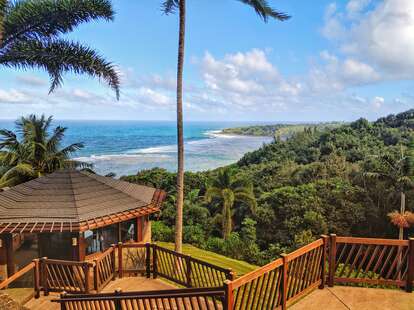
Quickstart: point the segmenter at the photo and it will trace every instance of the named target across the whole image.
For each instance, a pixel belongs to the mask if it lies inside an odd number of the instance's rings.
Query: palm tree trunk
[[[404,215],[405,211],[405,204],[406,200],[405,197],[405,193],[401,191],[400,196],[401,196],[400,207],[400,211],[401,215]],[[398,260],[398,264],[397,268],[400,270],[401,270],[402,259],[402,248],[400,245],[398,249],[399,254],[398,255],[399,259]],[[401,227],[399,229],[399,240],[403,240],[404,238],[404,229],[405,228]],[[400,281],[401,277],[401,271],[398,273],[397,277]]]
[[[400,193],[401,199],[400,204],[400,212],[402,216],[404,215],[405,211],[405,204],[406,202],[405,193],[403,192]],[[405,228],[401,227],[399,229],[399,239],[402,240],[404,239],[404,229]]]
[[[184,189],[184,156],[183,121],[183,77],[185,42],[185,17],[186,13],[185,11],[186,7],[185,0],[179,0],[179,39],[178,54],[177,77],[177,136],[178,158],[177,181],[177,190],[176,213],[175,238],[175,251],[182,253],[182,237],[183,215]]]

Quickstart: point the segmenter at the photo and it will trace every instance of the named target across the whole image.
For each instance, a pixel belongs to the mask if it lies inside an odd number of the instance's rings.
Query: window
[[[136,233],[137,229],[136,224],[137,221],[134,217],[134,219],[124,222],[121,223],[121,241],[124,242],[133,241],[137,241],[136,238]]]

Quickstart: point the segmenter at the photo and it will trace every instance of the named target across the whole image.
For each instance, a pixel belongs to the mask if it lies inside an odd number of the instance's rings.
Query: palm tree
[[[61,148],[60,147],[66,128],[58,126],[52,130],[50,129],[52,117],[47,118],[43,115],[39,118],[34,115],[22,118],[16,122],[17,133],[9,130],[0,130],[0,170],[1,168],[0,188],[8,186],[13,186],[32,179],[36,178],[63,168],[87,167],[90,165],[70,159],[70,155],[83,147],[83,143],[75,143],[65,147]]]
[[[233,222],[234,208],[236,204],[243,204],[247,205],[252,213],[253,213],[256,207],[256,200],[253,191],[253,186],[243,179],[236,179],[230,169],[220,169],[216,178],[214,179],[211,185],[207,190],[205,196],[206,201],[210,203],[214,200],[219,201],[222,205],[222,231],[224,239],[227,239],[231,233],[233,228]]]
[[[367,177],[382,180],[386,182],[398,192],[400,199],[400,212],[391,212],[389,215],[391,222],[399,228],[399,238],[401,241],[404,237],[404,230],[410,222],[412,217],[410,213],[405,210],[406,202],[406,191],[414,189],[414,167],[413,163],[414,157],[414,144],[412,141],[407,154],[402,145],[400,147],[398,154],[387,153],[376,156],[375,157],[378,161],[379,166],[374,171],[363,173]]]
[[[49,74],[51,82],[50,93],[63,83],[62,77],[63,73],[70,72],[78,74],[86,74],[104,80],[115,92],[119,99],[119,80],[118,75],[113,65],[105,60],[94,50],[78,43],[63,39],[59,36],[72,31],[79,24],[99,19],[112,20],[114,15],[110,0],[28,0],[14,1],[0,0],[0,65],[25,70],[31,68],[43,69]]]
[[[176,96],[177,120],[177,149],[178,153],[177,182],[176,221],[175,230],[175,250],[178,252],[182,252],[182,237],[183,215],[184,191],[184,150],[183,127],[183,75],[184,63],[185,41],[186,15],[186,0],[164,0],[162,6],[163,12],[167,15],[174,13],[178,10],[179,12],[179,29],[178,50],[177,73],[177,92]],[[267,0],[236,0],[253,8],[262,20],[266,22],[271,18],[281,21],[287,20],[291,17],[286,14],[282,13],[275,10],[269,5]]]

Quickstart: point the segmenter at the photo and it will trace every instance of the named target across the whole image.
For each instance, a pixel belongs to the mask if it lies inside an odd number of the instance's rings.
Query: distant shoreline
[[[317,130],[326,129],[332,129],[340,126],[346,124],[343,122],[326,122],[324,123],[320,123],[286,124],[262,125],[243,126],[243,127],[226,128],[222,130],[217,134],[226,135],[242,136],[267,137],[288,137],[295,133],[303,131],[306,129],[313,129]]]

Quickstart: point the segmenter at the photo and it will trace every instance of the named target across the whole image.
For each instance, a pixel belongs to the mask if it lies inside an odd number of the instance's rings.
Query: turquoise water
[[[140,170],[155,167],[161,167],[172,171],[176,171],[176,128],[174,122],[160,121],[66,121],[56,120],[54,126],[61,125],[68,128],[64,140],[65,144],[80,142],[85,143],[85,148],[78,152],[74,158],[93,164],[96,171],[102,174],[113,172],[118,176],[136,173]],[[186,122],[185,127],[185,170],[196,171],[211,169],[226,165],[237,161],[247,152],[257,149],[264,143],[270,142],[272,138],[264,137],[247,137],[223,135],[216,134],[223,128],[234,127],[251,124],[252,123],[228,122]],[[13,121],[0,120],[0,128],[14,129]]]

